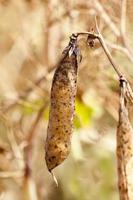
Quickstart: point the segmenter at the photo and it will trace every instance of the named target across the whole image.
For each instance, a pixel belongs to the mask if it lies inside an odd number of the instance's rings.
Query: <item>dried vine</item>
[[[117,74],[120,82],[120,98],[119,119],[117,133],[117,149],[118,171],[118,184],[120,196],[120,200],[129,200],[133,199],[133,193],[132,191],[133,185],[129,178],[132,172],[129,170],[131,167],[131,159],[133,155],[133,144],[132,146],[133,138],[133,131],[128,115],[128,110],[126,102],[129,101],[133,103],[133,93],[129,83],[121,72],[119,68],[113,59],[107,47],[103,37],[100,32],[96,21],[97,33],[85,32],[81,32],[73,34],[70,38],[69,44],[65,50],[66,54],[59,64],[55,73],[53,80],[52,88],[51,93],[51,106],[47,137],[45,151],[46,149],[46,161],[49,171],[50,171],[63,162],[67,157],[69,153],[70,149],[70,143],[72,131],[72,123],[74,112],[74,104],[76,91],[76,87],[73,81],[76,83],[77,71],[75,75],[71,72],[71,79],[69,79],[70,70],[76,67],[77,70],[77,63],[76,59],[79,51],[77,47],[77,39],[80,36],[87,35],[87,42],[91,48],[94,44],[94,40],[98,40],[112,66]],[[77,38],[76,39],[76,43],[73,42],[73,37]],[[69,91],[64,93],[65,90]],[[67,132],[63,131],[67,130]],[[56,180],[54,176],[55,182]],[[63,90],[60,89],[63,88]]]

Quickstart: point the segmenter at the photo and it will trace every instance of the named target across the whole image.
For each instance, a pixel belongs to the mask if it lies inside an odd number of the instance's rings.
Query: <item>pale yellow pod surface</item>
[[[45,157],[47,166],[49,171],[50,171],[57,166],[63,162],[67,157],[70,151],[70,144],[71,136],[73,129],[73,121],[75,106],[75,98],[77,86],[77,59],[75,54],[73,53],[69,58],[68,54],[60,63],[54,74],[52,86],[51,91],[51,103],[49,121],[47,132],[47,137],[45,147]]]

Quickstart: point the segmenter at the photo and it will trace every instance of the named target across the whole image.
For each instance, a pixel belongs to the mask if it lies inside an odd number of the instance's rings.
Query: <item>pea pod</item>
[[[49,117],[49,121],[47,131],[47,136],[45,146],[45,157],[48,170],[51,172],[51,170],[62,163],[67,157],[69,155],[71,143],[71,137],[73,130],[73,121],[75,109],[75,99],[77,87],[77,68],[78,70],[77,56],[79,52],[77,44],[77,36],[73,34],[70,38],[70,40],[69,44],[65,49],[63,52],[63,57],[58,66],[54,74],[51,91],[51,103]]]

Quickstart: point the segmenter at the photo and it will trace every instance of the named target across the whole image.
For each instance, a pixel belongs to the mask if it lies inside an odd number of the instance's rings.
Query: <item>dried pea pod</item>
[[[70,38],[70,40],[69,44],[65,49],[63,52],[63,57],[58,66],[55,72],[53,79],[51,91],[51,103],[49,116],[49,120],[47,132],[47,136],[45,146],[45,157],[48,170],[51,172],[51,170],[62,163],[67,157],[70,151],[71,136],[73,129],[73,122],[75,107],[75,98],[77,87],[77,70],[78,68],[77,57],[79,50],[77,44],[77,35],[73,34]]]
[[[128,103],[130,99],[128,97],[129,90],[129,86],[128,82],[125,81],[127,80],[121,79],[120,82],[120,97],[119,116],[119,120],[117,130],[117,155],[118,175],[118,183],[120,198],[120,200],[132,200],[133,198],[133,184],[132,180],[133,172],[133,130],[128,114],[129,114],[128,109]]]

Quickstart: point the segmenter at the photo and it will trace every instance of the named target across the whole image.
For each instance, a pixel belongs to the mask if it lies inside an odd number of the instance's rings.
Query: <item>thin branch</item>
[[[48,102],[46,102],[40,109],[38,112],[38,113],[32,125],[31,126],[30,130],[28,132],[27,142],[30,143],[31,143],[31,141],[34,137],[35,132],[38,124],[42,116],[44,111],[48,105]]]
[[[120,30],[122,35],[125,36],[126,30],[126,4],[127,4],[126,0],[121,0],[121,17]]]
[[[5,114],[4,114],[0,112],[0,115],[1,121],[2,119],[5,124],[7,128],[8,132],[8,134],[7,134],[11,147],[15,157],[17,160],[18,165],[19,169],[23,169],[24,167],[24,162],[22,153],[21,149],[20,149],[18,144],[17,143],[16,139],[14,135],[13,128],[11,123]]]
[[[36,130],[40,121],[40,120],[42,117],[44,111],[48,104],[48,102],[46,102],[40,109],[28,132],[27,141],[27,145],[24,152],[25,154],[25,168],[24,172],[23,189],[24,191],[28,190],[28,194],[30,198],[30,199],[34,199],[36,200],[38,199],[37,194],[37,190],[35,182],[32,176],[32,162],[33,144],[34,140],[33,140],[35,137]]]
[[[18,98],[13,101],[13,102],[6,106],[3,106],[2,110],[4,113],[7,112],[12,109],[19,104],[19,100],[21,99],[25,99],[30,93],[31,91],[32,93],[33,87],[34,86],[29,86],[31,87],[28,87],[25,91],[18,95],[20,96],[16,97]],[[45,76],[43,76],[40,78],[36,81],[35,81],[34,85],[37,86],[38,86],[45,80]]]
[[[26,178],[27,176],[31,176],[31,167],[32,157],[33,145],[33,141],[35,140],[33,140],[35,137],[36,130],[40,121],[40,120],[42,117],[43,113],[46,108],[48,104],[48,102],[46,102],[40,109],[38,112],[38,113],[30,128],[29,132],[28,130],[28,135],[26,139],[27,139],[27,146],[25,148],[25,152],[24,150],[25,156],[25,174]]]
[[[121,19],[120,28],[121,38],[124,46],[127,50],[129,55],[131,56],[129,57],[133,57],[133,52],[129,45],[128,46],[126,31],[126,14],[127,4],[127,0],[121,0]]]
[[[92,3],[92,5],[94,8],[99,14],[100,17],[101,15],[101,17],[104,21],[109,27],[116,36],[119,37],[120,36],[120,32],[116,25],[115,24],[111,19],[101,4],[98,0],[93,0]]]
[[[91,40],[98,39],[104,51],[110,62],[117,74],[120,79],[122,76],[123,76],[119,69],[118,68],[118,67],[115,62],[110,53],[104,40],[102,35],[101,34],[97,25],[97,21],[96,24],[96,26],[98,34],[93,33],[89,32],[80,32],[75,34],[80,35],[85,35],[83,34],[88,35],[88,38],[93,39]]]
[[[128,43],[127,44],[127,39],[125,38],[123,38],[123,41],[124,45],[128,52],[131,58],[132,56],[133,58],[133,52]]]
[[[12,149],[13,152],[16,159],[18,163],[19,169],[23,169],[24,168],[24,164],[23,155],[21,149],[19,147],[19,145],[18,145],[15,137],[14,134],[12,127],[10,128],[9,126],[8,130],[9,128],[8,133],[8,138],[10,142]]]
[[[24,172],[20,170],[18,171],[4,171],[0,172],[0,179],[3,178],[22,178],[24,174]]]
[[[99,37],[98,38],[100,43],[103,48],[104,51],[110,62],[117,74],[120,79],[121,77],[122,76],[123,76],[119,69],[118,68],[118,67],[112,57],[107,47],[102,35],[100,34],[102,33],[99,33]]]
[[[21,99],[26,99],[28,95],[32,92],[34,88],[33,85],[39,87],[44,80],[46,80],[46,75],[44,75],[38,79],[34,82],[33,82],[32,86],[30,86],[24,91],[18,95],[18,97],[9,104],[7,105],[3,105],[1,109],[3,113],[5,113],[9,111],[19,104]],[[62,59],[63,58],[59,59],[55,65],[50,67],[47,71],[46,74],[49,73],[51,73],[58,65]]]
[[[133,61],[133,52],[129,45],[128,44],[127,40],[127,36],[125,36],[126,30],[126,14],[127,0],[121,0],[121,16],[120,27],[120,31],[115,24],[111,19],[107,12],[105,10],[102,5],[98,0],[94,0],[93,2],[93,6],[94,8],[99,14],[103,20],[112,31],[117,37],[121,37],[122,41],[122,44],[126,50],[125,49],[126,54],[132,63]]]
[[[104,51],[110,62],[117,74],[120,80],[121,76],[122,78],[123,76],[119,69],[118,68],[118,67],[113,59],[113,58],[110,53],[107,47],[103,37],[101,33],[100,32],[97,22],[97,19],[95,18],[96,29],[98,33],[98,39]]]
[[[113,49],[116,50],[120,51],[126,55],[129,60],[133,63],[133,57],[128,50],[128,49],[122,46],[111,43],[109,41],[105,41],[107,45],[108,46]]]
[[[36,200],[40,199],[38,197],[37,187],[35,181],[32,176],[26,176],[28,177],[24,177],[23,186],[22,185],[23,196],[23,200]]]

